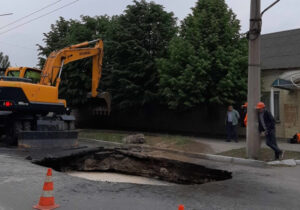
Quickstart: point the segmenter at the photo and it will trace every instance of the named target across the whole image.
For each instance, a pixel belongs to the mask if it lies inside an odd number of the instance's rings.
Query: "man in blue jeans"
[[[265,105],[263,102],[259,102],[256,107],[257,111],[258,109],[259,130],[260,133],[264,133],[266,138],[266,144],[274,151],[275,155],[275,160],[278,160],[279,158],[283,158],[283,155],[285,153],[281,150],[279,148],[276,141],[275,121],[274,117],[272,115],[269,111],[265,109]]]
[[[238,142],[237,135],[237,127],[239,120],[240,116],[238,112],[234,109],[232,105],[231,105],[227,107],[229,108],[228,109],[225,122],[226,123],[227,137],[227,142],[231,142],[229,141],[234,140],[236,142]]]

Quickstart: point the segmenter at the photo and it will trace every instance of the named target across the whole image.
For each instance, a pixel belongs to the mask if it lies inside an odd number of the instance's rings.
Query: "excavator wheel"
[[[106,92],[102,92],[97,95],[97,96],[93,98],[89,93],[88,98],[88,104],[93,116],[109,116],[111,111],[111,97],[110,93]]]
[[[18,143],[18,135],[23,129],[22,122],[20,121],[15,121],[10,123],[6,130],[6,132],[5,143],[12,146],[16,146]]]

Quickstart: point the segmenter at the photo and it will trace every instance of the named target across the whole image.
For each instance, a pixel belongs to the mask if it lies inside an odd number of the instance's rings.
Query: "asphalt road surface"
[[[225,181],[208,183],[201,185],[177,185],[163,186],[143,185],[120,183],[111,183],[95,181],[91,181],[84,179],[70,176],[64,173],[54,172],[53,177],[55,190],[54,191],[56,201],[61,207],[58,209],[75,210],[173,210],[178,210],[178,204],[184,204],[186,210],[216,209],[265,209],[290,209],[299,209],[300,181],[300,167],[295,167],[287,168],[283,167],[265,168],[258,168],[234,165],[225,163],[213,163],[209,162],[210,166],[214,164],[218,168],[226,169],[233,172],[233,179]],[[33,164],[20,155],[8,154],[0,154],[0,210],[27,210],[32,209],[32,206],[37,203],[41,194],[46,171],[48,169]]]

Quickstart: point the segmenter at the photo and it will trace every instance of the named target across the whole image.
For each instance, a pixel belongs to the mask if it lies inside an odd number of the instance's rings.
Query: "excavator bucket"
[[[91,97],[91,94],[88,94],[88,100],[90,109],[91,107],[92,115],[97,116],[109,116],[111,111],[111,97],[110,93],[106,92],[101,92],[95,97]]]

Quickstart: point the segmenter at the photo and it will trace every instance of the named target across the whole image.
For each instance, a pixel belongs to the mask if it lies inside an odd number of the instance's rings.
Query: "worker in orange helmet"
[[[259,130],[260,133],[264,133],[266,138],[266,144],[274,151],[275,155],[275,160],[278,160],[279,158],[283,158],[284,151],[280,150],[277,144],[276,137],[275,132],[276,134],[275,127],[275,120],[271,113],[267,110],[266,111],[265,105],[263,102],[259,102],[256,106],[256,110],[258,111],[259,129]]]
[[[247,112],[248,102],[244,102],[246,103],[243,105],[242,104],[242,108],[244,111],[245,114],[244,117],[245,115],[244,120],[243,122],[245,127],[247,127],[247,116],[248,118]]]

